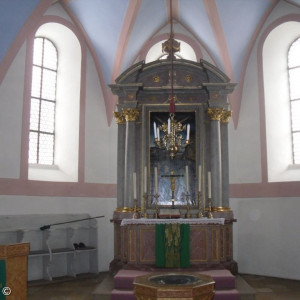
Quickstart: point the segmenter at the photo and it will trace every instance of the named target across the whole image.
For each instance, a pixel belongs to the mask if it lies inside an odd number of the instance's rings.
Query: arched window
[[[57,50],[53,43],[49,40],[43,37],[37,37],[34,41],[33,66],[32,73],[31,103],[30,118],[29,149],[29,163],[50,165],[54,164],[55,122],[56,92],[58,58]]]
[[[290,96],[291,118],[291,127],[293,155],[293,164],[300,164],[300,84],[299,86],[300,78],[300,38],[299,38],[293,42],[289,49],[288,54],[288,64],[289,82]]]
[[[263,79],[264,96],[266,135],[267,173],[269,182],[299,181],[300,177],[300,88],[299,84],[300,76],[300,40],[298,40],[300,29],[300,22],[292,21],[287,21],[273,28],[268,33],[263,40],[262,55]]]
[[[33,63],[32,73],[31,96],[28,100],[31,104],[31,113],[29,122],[30,130],[28,176],[29,180],[49,181],[72,182],[78,181],[79,152],[79,138],[81,83],[81,73],[82,55],[80,42],[73,30],[70,27],[54,22],[44,22],[37,30],[29,48],[28,57]]]

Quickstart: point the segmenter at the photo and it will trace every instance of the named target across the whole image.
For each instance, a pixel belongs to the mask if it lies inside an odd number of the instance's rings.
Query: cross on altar
[[[170,179],[171,185],[172,197],[171,202],[172,200],[172,208],[174,208],[175,196],[174,197],[175,191],[175,179],[178,177],[183,177],[183,175],[179,175],[175,174],[174,173],[173,169],[170,173],[170,175],[161,175],[161,177],[165,177]]]

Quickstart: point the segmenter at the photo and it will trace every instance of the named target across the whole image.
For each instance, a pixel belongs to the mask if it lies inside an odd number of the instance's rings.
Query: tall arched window
[[[30,118],[29,149],[29,163],[51,165],[54,163],[55,123],[56,90],[58,59],[57,50],[53,43],[50,40],[43,37],[37,37],[34,41],[33,66],[32,73],[31,104]]]
[[[299,38],[293,42],[289,49],[288,56],[288,66],[289,80],[290,96],[291,118],[291,125],[293,148],[293,164],[300,164],[300,83],[299,85],[300,79],[300,38]]]

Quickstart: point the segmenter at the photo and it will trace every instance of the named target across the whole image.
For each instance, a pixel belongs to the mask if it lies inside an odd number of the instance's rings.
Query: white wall
[[[240,273],[263,275],[282,278],[296,279],[300,281],[300,272],[299,274],[300,262],[299,258],[300,240],[299,232],[300,224],[300,218],[297,216],[300,209],[300,203],[299,198],[255,198],[253,199],[230,199],[230,205],[238,222],[234,224],[234,255],[235,259],[238,263]]]
[[[298,229],[300,225],[299,211],[300,207],[300,201],[299,197],[249,198],[246,194],[244,198],[231,197],[230,204],[237,222],[233,225],[234,229],[234,258],[238,263],[239,273],[254,274],[300,280],[300,262],[299,258],[300,240]],[[251,53],[246,73],[239,122],[236,131],[231,123],[229,129],[230,177],[230,183],[243,185],[253,183],[253,192],[255,196],[255,186],[267,186],[268,182],[262,182],[261,165],[262,161],[261,152],[261,128],[260,110],[259,101],[262,99],[258,85],[258,47],[259,35]],[[300,13],[300,9],[285,2],[281,1],[273,11],[265,23],[261,33],[273,22],[278,18],[290,14]],[[280,127],[282,121],[274,109],[273,123]],[[283,188],[278,182],[273,184],[275,194]],[[267,125],[268,130],[273,130],[274,136],[278,135],[275,128]],[[271,81],[267,81],[271,88],[275,89],[277,85]],[[274,157],[279,162],[282,158],[281,154]],[[276,105],[271,97],[272,106]]]

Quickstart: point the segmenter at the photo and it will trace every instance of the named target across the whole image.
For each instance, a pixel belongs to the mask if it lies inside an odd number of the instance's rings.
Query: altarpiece
[[[172,218],[173,222],[185,219],[195,220],[190,226],[190,256],[192,265],[207,266],[224,266],[232,269],[234,264],[232,253],[232,230],[234,219],[229,203],[228,136],[228,125],[231,115],[229,107],[228,96],[233,90],[235,86],[223,72],[205,60],[198,62],[181,59],[164,59],[149,63],[139,62],[122,73],[110,87],[113,93],[118,96],[117,110],[114,115],[118,126],[118,134],[117,207],[113,214],[115,247],[114,260],[111,264],[112,268],[128,264],[137,265],[153,265],[155,258],[155,232],[154,225],[142,220],[167,220]],[[137,219],[141,221],[122,224],[123,219]]]

